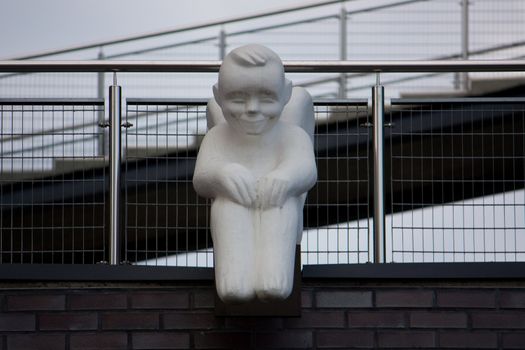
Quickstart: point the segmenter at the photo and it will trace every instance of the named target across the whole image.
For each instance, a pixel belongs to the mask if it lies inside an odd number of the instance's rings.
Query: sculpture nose
[[[254,114],[259,112],[259,101],[255,98],[250,98],[247,100],[246,109],[249,114]]]

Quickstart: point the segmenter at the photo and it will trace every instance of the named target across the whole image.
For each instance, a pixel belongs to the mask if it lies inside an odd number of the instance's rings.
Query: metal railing
[[[158,31],[17,57],[16,60],[33,59],[106,59],[155,60],[174,59],[191,61],[221,59],[230,48],[253,42],[264,44],[270,47],[286,60],[309,59],[353,60],[404,59],[432,60],[453,59],[514,59],[525,56],[525,40],[522,29],[522,19],[525,15],[525,8],[520,0],[509,0],[496,3],[491,0],[382,0],[371,5],[365,0],[327,1],[239,17]],[[104,97],[105,86],[110,86],[112,77],[104,73],[77,75],[73,79],[69,74],[52,74],[0,75],[0,97]],[[120,74],[119,80],[127,86],[126,97],[154,98],[169,97],[171,92],[193,98],[209,97],[208,86],[214,83],[212,75],[203,75],[190,81],[168,75],[134,75]],[[292,79],[299,85],[308,86],[313,95],[320,98],[359,97],[367,93],[367,87],[375,82],[373,74],[310,74],[296,74]],[[400,73],[383,82],[393,97],[401,93],[442,90],[469,91],[471,79],[482,79],[483,77],[455,73],[410,75]]]
[[[306,247],[302,251],[305,262],[375,262],[406,261],[406,254],[412,254],[411,261],[430,261],[425,257],[431,254],[433,261],[451,261],[435,254],[448,254],[443,246],[441,251],[433,251],[434,247],[419,249],[415,242],[428,237],[426,232],[421,234],[415,231],[427,227],[415,223],[405,226],[396,221],[396,211],[402,214],[407,207],[406,196],[399,200],[395,197],[400,185],[404,181],[419,182],[420,188],[412,185],[411,189],[423,189],[427,179],[402,176],[398,178],[394,170],[407,168],[414,172],[414,159],[428,156],[404,152],[395,154],[397,147],[411,147],[414,138],[423,134],[414,129],[418,122],[422,124],[423,116],[409,123],[406,114],[411,118],[419,110],[416,106],[435,105],[435,101],[422,100],[400,101],[393,100],[385,104],[379,77],[389,73],[472,72],[525,72],[525,61],[455,61],[433,62],[426,61],[372,62],[337,61],[286,61],[285,66],[286,72],[374,73],[378,77],[372,88],[372,108],[365,107],[364,101],[334,100],[317,105],[318,121],[316,147],[319,165],[324,164],[327,178],[322,178],[312,196],[316,201],[307,203],[305,214],[307,222],[305,235],[308,243],[308,230],[313,228],[309,215],[316,215],[317,225],[317,242],[313,249]],[[158,225],[159,216],[155,214],[154,238],[144,242],[151,242],[155,248],[145,248],[146,254],[130,248],[130,230],[148,229],[151,220],[144,220],[145,226],[137,225],[130,227],[129,214],[121,226],[123,213],[131,213],[129,209],[123,210],[122,190],[124,182],[134,181],[135,188],[142,186],[156,186],[153,196],[158,196],[158,186],[170,186],[170,177],[164,178],[158,173],[162,166],[165,175],[174,168],[164,164],[174,156],[176,168],[181,165],[181,159],[185,159],[191,163],[203,130],[181,132],[170,129],[172,113],[185,115],[184,127],[188,128],[188,106],[199,106],[190,102],[178,103],[151,100],[147,101],[128,100],[126,106],[126,122],[122,123],[122,100],[116,72],[217,72],[221,62],[152,62],[86,61],[64,62],[20,61],[2,61],[0,65],[0,71],[9,72],[57,71],[62,72],[113,72],[115,76],[108,101],[110,114],[109,129],[110,140],[109,165],[109,198],[107,206],[111,209],[108,220],[110,232],[107,238],[109,249],[105,258],[114,265],[128,259],[135,263],[182,252],[180,246],[173,249],[168,244],[160,248],[160,238],[168,240],[171,228],[189,231],[177,221],[172,228],[168,225]],[[510,159],[511,163],[505,163],[503,169],[514,169],[510,178],[480,178],[481,183],[489,183],[495,188],[490,191],[475,192],[484,195],[494,195],[510,189],[517,190],[523,187],[525,181],[522,170],[525,154],[519,152],[524,146],[522,123],[525,109],[522,99],[509,100],[491,100],[492,104],[508,106],[510,102],[513,106],[510,119],[493,115],[506,110],[494,107],[487,120],[462,119],[464,128],[476,124],[482,127],[468,132],[463,128],[455,137],[459,140],[480,135],[479,142],[484,145],[483,136],[488,133],[493,135],[492,145],[502,139],[511,139],[510,143],[501,148],[503,152],[474,156],[463,149],[460,154],[431,153],[429,159],[444,162],[449,159],[466,163],[471,158],[479,159],[483,163],[481,175],[487,165],[486,159]],[[512,246],[484,247],[489,249],[483,256],[483,261],[502,260],[522,260],[525,241],[525,231],[517,213],[525,208],[519,193],[514,195],[515,200],[509,205],[514,209],[513,224],[503,226],[502,230],[512,230]],[[339,198],[342,188],[349,192],[351,158],[356,160],[355,166],[360,167],[360,160],[365,160],[366,175],[361,178],[360,169],[355,180],[358,192],[362,185],[369,188],[363,202],[357,201],[357,215],[340,212],[348,209],[350,197]],[[434,151],[445,143],[448,125],[441,123],[427,135],[432,139],[436,135],[442,139],[429,148]],[[140,196],[135,196],[134,201],[128,201],[125,206],[144,204],[152,203],[151,207],[155,210],[169,201],[159,201],[158,197],[153,199],[145,192],[145,202],[140,202]],[[129,148],[122,148],[120,140],[122,128],[129,128],[124,137],[126,146],[134,138],[144,137],[145,151],[138,150],[141,142],[137,142],[133,151]],[[189,234],[185,241],[175,240],[175,244],[186,244],[186,254],[195,249],[209,249],[207,236],[203,237],[205,245],[190,243]],[[449,201],[417,201],[408,202],[411,211],[435,206]],[[396,229],[403,237],[410,231],[413,238],[412,245],[399,247],[395,241]],[[178,144],[177,137],[195,137],[191,142],[187,139],[185,147],[172,151],[159,145],[159,139],[163,145]],[[1,139],[6,143],[13,142],[14,132],[7,132],[3,123]],[[192,171],[185,174],[175,174],[188,190]],[[351,138],[357,138],[362,148],[353,154],[349,151]],[[186,201],[182,205],[185,211],[192,206],[205,209],[205,203]],[[357,226],[357,247],[348,239],[349,233]],[[318,117],[322,112],[320,108],[329,108],[330,118],[323,120]],[[439,227],[430,228],[430,235],[438,236],[443,242],[445,235],[437,232]],[[460,176],[451,182],[459,184],[470,181],[468,177]],[[435,176],[430,183],[445,183],[448,178]],[[468,247],[463,245],[463,260],[470,261]],[[463,104],[485,103],[490,100],[463,100]],[[496,232],[501,228],[494,224],[480,228]],[[483,241],[496,240],[496,234],[485,234]],[[335,245],[346,249],[333,248],[330,236],[336,231]],[[453,206],[465,208],[465,203],[456,203],[457,197],[452,196]],[[148,137],[154,137],[155,149],[148,148]],[[460,260],[454,246],[450,253],[455,261]],[[327,242],[319,242],[319,233],[324,230]],[[462,166],[463,171],[475,171],[477,166]],[[373,211],[373,234],[368,223],[369,217]],[[197,122],[202,114],[202,109],[192,117]],[[496,186],[499,180],[504,180],[511,185]],[[335,210],[335,221],[318,219],[332,216]],[[159,114],[168,119],[163,125],[159,120]],[[439,192],[446,192],[454,188],[443,186]],[[427,165],[423,164],[417,169],[429,171]],[[435,121],[437,117],[431,113],[428,117],[430,121]],[[119,176],[124,161],[125,167],[124,176]],[[443,104],[460,102],[450,100],[438,102]],[[390,120],[385,124],[386,113],[390,113]],[[123,241],[123,237],[125,248],[119,248],[118,243]],[[462,228],[454,224],[451,232]],[[445,108],[438,108],[436,113],[444,113]],[[327,202],[323,202],[318,198],[326,195]],[[328,208],[326,213],[320,213],[324,205]],[[201,228],[201,221],[197,221],[195,229]],[[439,169],[444,173],[446,169],[443,163]],[[386,233],[388,228],[391,233],[390,242]],[[422,259],[416,259],[414,254],[422,254]],[[385,159],[389,146],[390,160]],[[140,110],[139,105],[153,107]],[[184,152],[192,152],[191,156],[184,157]],[[150,165],[154,170],[154,174],[148,173]],[[3,226],[6,221],[2,220],[2,230],[10,229]],[[397,139],[402,141],[400,146],[393,141]],[[129,190],[125,195],[126,200],[130,199]],[[493,207],[501,206],[495,199]],[[358,219],[355,225],[347,221]],[[464,229],[479,229],[476,225]],[[360,227],[366,233],[360,237]],[[493,172],[497,167],[496,163],[492,163]],[[466,194],[463,199],[475,198]],[[167,128],[159,133],[159,126]],[[385,185],[386,177],[392,181]],[[159,235],[160,230],[164,230],[164,236]],[[131,167],[135,167],[134,179]],[[126,257],[118,257],[123,251]],[[177,116],[174,123],[181,122]],[[504,119],[511,124],[502,124]],[[205,211],[197,215],[206,216]],[[362,210],[368,213],[364,218]],[[318,256],[310,259],[312,253]],[[489,206],[486,201],[482,208]],[[401,186],[401,194],[406,192]],[[188,164],[186,170],[192,170]],[[127,230],[123,236],[123,227]]]

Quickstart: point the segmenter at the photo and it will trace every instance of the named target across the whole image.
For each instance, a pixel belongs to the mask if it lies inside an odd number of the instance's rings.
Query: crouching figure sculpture
[[[284,299],[290,295],[293,285],[295,246],[301,241],[302,227],[302,212],[307,191],[315,184],[317,173],[312,143],[314,124],[313,104],[310,96],[303,88],[293,88],[291,82],[285,78],[281,60],[272,50],[259,45],[248,45],[236,49],[226,56],[220,68],[218,82],[213,88],[214,98],[209,102],[207,111],[208,131],[204,138],[199,151],[193,181],[196,191],[202,196],[213,199],[211,210],[211,232],[214,246],[216,286],[219,297],[226,303],[246,302],[256,298],[264,301]]]

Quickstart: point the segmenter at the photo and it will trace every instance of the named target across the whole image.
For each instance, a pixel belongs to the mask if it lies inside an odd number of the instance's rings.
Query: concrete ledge
[[[325,279],[394,280],[466,280],[470,279],[485,280],[512,280],[525,279],[525,262],[489,262],[487,263],[400,263],[380,264],[316,265],[304,265],[302,272],[302,280],[315,279]],[[125,265],[115,266],[100,264],[94,265],[10,264],[2,264],[0,268],[0,279],[4,281],[214,281],[214,268],[150,266],[143,266]]]
[[[449,279],[525,279],[525,262],[483,262],[481,263],[399,263],[377,264],[357,264],[335,265],[304,265],[302,274],[304,279],[419,279],[424,280]]]
[[[4,264],[0,266],[0,279],[4,281],[117,281],[213,281],[214,277],[213,268],[183,267],[147,266],[122,265],[116,266],[102,264],[90,265],[83,265],[33,264]]]

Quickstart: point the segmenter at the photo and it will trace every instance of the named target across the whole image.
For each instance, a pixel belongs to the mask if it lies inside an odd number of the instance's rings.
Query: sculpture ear
[[[283,89],[283,104],[286,105],[289,101],[291,97],[292,94],[293,84],[290,80],[286,79],[285,80],[285,85]]]
[[[213,85],[213,93],[215,100],[220,107],[221,105],[221,101],[219,92],[218,83],[217,83]]]

